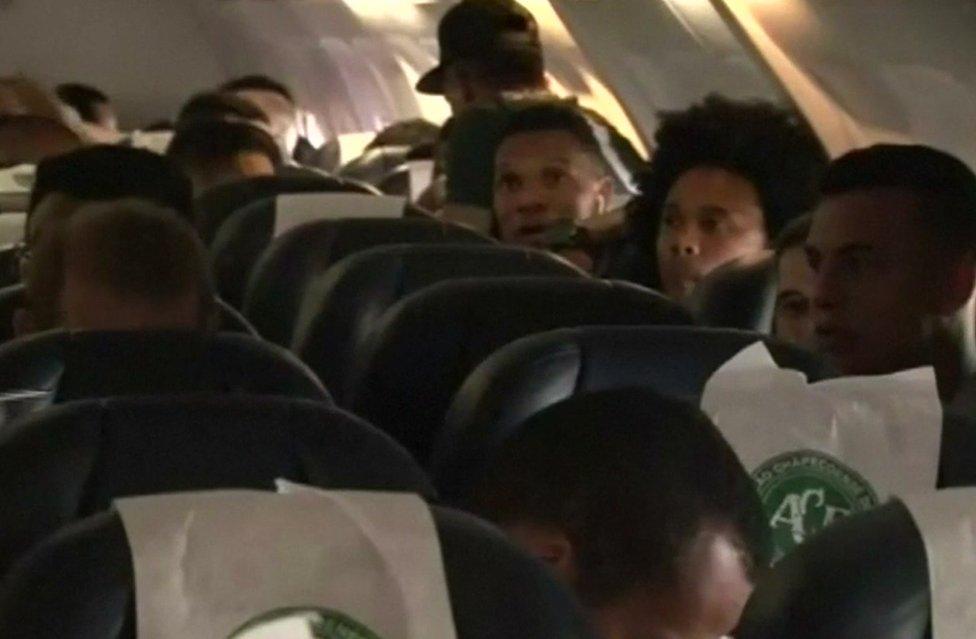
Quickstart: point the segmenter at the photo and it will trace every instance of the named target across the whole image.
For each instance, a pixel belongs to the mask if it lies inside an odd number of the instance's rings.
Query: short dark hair
[[[807,214],[791,221],[780,233],[776,238],[774,244],[775,255],[777,262],[782,255],[787,250],[799,247],[803,247],[809,234],[812,222],[812,214]]]
[[[265,155],[277,169],[283,162],[281,150],[269,133],[253,125],[243,122],[219,120],[195,120],[178,127],[167,149],[167,156],[188,171],[229,160],[242,153],[253,152]]]
[[[195,291],[200,296],[200,329],[207,328],[216,308],[216,300],[205,248],[192,227],[172,211],[143,200],[131,199],[90,204],[43,236],[36,251],[28,283],[28,291],[35,317],[44,328],[56,324],[57,300],[64,285],[65,269],[76,251],[85,257],[79,262],[92,280],[123,296],[163,303],[175,300]]]
[[[642,586],[672,587],[678,578],[682,554],[702,530],[711,525],[728,532],[743,552],[748,570],[766,565],[770,554],[770,534],[754,483],[713,423],[694,406],[661,396],[647,389],[618,389],[577,396],[550,407],[531,417],[496,457],[477,496],[478,512],[499,524],[533,523],[562,530],[572,542],[577,572],[576,590],[583,604],[602,607]]]
[[[282,96],[294,105],[295,103],[294,95],[284,84],[265,75],[257,74],[252,74],[236,78],[223,84],[220,88],[222,91],[233,92],[244,90],[254,90],[272,92]]]
[[[146,150],[118,146],[100,145],[85,148],[57,157],[44,160],[38,166],[28,208],[29,215],[46,196],[52,193],[62,193],[74,199],[88,202],[132,198],[143,199],[175,211],[183,218],[189,221],[194,219],[192,185],[189,179],[172,160]]]
[[[271,124],[268,115],[261,109],[250,102],[231,93],[223,92],[207,92],[194,95],[183,105],[177,117],[177,127],[195,120],[222,120],[231,119],[260,122],[264,124]]]
[[[84,122],[98,123],[97,105],[110,103],[108,96],[96,88],[81,83],[67,83],[59,85],[56,89],[56,94],[60,101],[75,110]]]
[[[712,94],[701,103],[682,111],[660,113],[661,123],[655,135],[656,148],[646,172],[639,178],[642,195],[632,210],[639,219],[635,221],[645,237],[654,237],[664,202],[673,185],[686,171],[698,167],[712,167],[726,170],[747,179],[757,191],[763,211],[767,236],[772,240],[791,219],[810,211],[817,198],[817,186],[829,160],[823,147],[798,113],[765,101],[739,101]]]
[[[877,189],[897,189],[907,191],[919,198],[926,219],[942,244],[962,251],[976,250],[976,174],[961,160],[945,152],[924,145],[880,144],[847,153],[833,162],[824,176],[820,191],[826,197],[858,191]]]
[[[587,118],[576,106],[560,101],[538,103],[515,109],[509,119],[502,135],[502,140],[514,135],[547,131],[561,131],[569,133],[578,140],[584,150],[596,160],[602,169],[606,169],[606,161],[601,147],[593,128]]]

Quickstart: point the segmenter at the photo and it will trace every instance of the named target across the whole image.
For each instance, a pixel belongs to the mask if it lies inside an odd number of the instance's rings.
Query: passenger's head
[[[499,237],[504,241],[546,248],[554,244],[551,235],[564,226],[571,231],[575,224],[606,211],[614,189],[599,144],[587,119],[575,107],[559,103],[547,103],[520,109],[512,116],[496,153],[495,166],[494,207]]]
[[[0,168],[22,164],[36,164],[44,159],[72,151],[82,146],[82,142],[78,135],[59,120],[30,115],[0,116]]]
[[[388,126],[378,133],[366,148],[366,150],[378,147],[395,146],[402,146],[414,148],[436,144],[440,135],[441,127],[424,119],[417,118],[397,122]]]
[[[237,78],[228,82],[221,86],[221,91],[228,92],[246,100],[261,109],[267,116],[273,137],[283,146],[283,150],[289,155],[293,152],[299,137],[297,125],[298,109],[293,92],[283,84],[266,76],[254,74]]]
[[[208,92],[194,95],[182,106],[177,118],[177,126],[188,124],[201,120],[215,120],[242,121],[265,127],[270,127],[270,121],[266,113],[250,102],[232,93],[222,92]]]
[[[816,183],[828,161],[818,141],[796,114],[764,102],[738,102],[711,95],[704,102],[681,112],[664,113],[655,138],[657,147],[641,188],[644,196],[635,210],[635,229],[642,245],[655,254],[664,293],[679,300],[686,297],[702,277],[721,264],[765,249],[788,221],[808,211],[815,201]]]
[[[533,16],[515,0],[462,0],[448,11],[439,24],[438,35],[440,50],[440,64],[420,79],[416,88],[422,93],[443,95],[449,102],[455,114],[475,104],[494,99],[504,92],[537,90],[546,88],[544,62],[538,26]]]
[[[132,198],[142,199],[171,210],[190,223],[194,219],[191,182],[172,161],[149,151],[118,146],[93,146],[45,160],[38,165],[34,185],[29,202],[25,239],[28,250],[32,251],[42,231],[50,221],[67,219],[81,206],[88,203]]]
[[[813,297],[814,274],[807,261],[805,246],[811,223],[810,215],[795,219],[785,227],[775,241],[776,288],[773,333],[776,337],[806,348],[814,348]]]
[[[57,86],[56,93],[61,102],[72,109],[82,121],[110,130],[118,130],[117,116],[109,99],[103,92],[93,87],[76,83],[69,83]]]
[[[188,123],[178,128],[167,150],[167,156],[176,162],[190,177],[193,183],[194,192],[198,195],[214,186],[243,179],[274,174],[282,162],[281,150],[268,133],[247,123],[218,120],[196,120]]]
[[[710,420],[693,406],[661,397],[645,389],[619,389],[575,397],[544,410],[528,420],[519,434],[498,453],[479,493],[479,512],[499,525],[531,553],[547,562],[574,590],[605,637],[665,637],[711,639],[726,635],[733,629],[750,592],[755,572],[768,563],[769,533],[753,481]]]
[[[191,226],[172,211],[138,199],[84,205],[75,215],[52,226],[37,245],[27,287],[31,330],[42,330],[61,327],[71,330],[134,330],[167,329],[205,330],[211,327],[215,304],[205,250]]]
[[[968,301],[974,289],[976,236],[976,175],[957,158],[929,147],[909,145],[879,145],[849,153],[832,163],[822,183],[822,199],[814,213],[807,243],[807,257],[815,275],[813,294],[817,346],[846,374],[886,373],[932,362],[933,339],[944,319],[954,316]]]

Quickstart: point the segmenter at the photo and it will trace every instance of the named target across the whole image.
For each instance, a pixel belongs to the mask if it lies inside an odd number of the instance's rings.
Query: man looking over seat
[[[279,148],[268,133],[248,123],[219,120],[200,119],[179,126],[167,150],[167,156],[176,162],[189,176],[193,184],[194,193],[198,195],[215,186],[243,179],[261,176],[274,175],[283,162]]]
[[[773,333],[776,337],[805,348],[814,348],[813,336],[814,330],[812,315],[812,290],[814,282],[814,276],[807,261],[805,245],[811,222],[810,216],[804,216],[790,223],[776,239],[775,247],[776,289],[773,324]]]
[[[613,192],[613,185],[598,143],[586,118],[570,105],[553,103],[526,107],[513,114],[503,135],[495,160],[494,211],[498,237],[504,242],[545,249],[570,249],[579,243],[579,224],[605,212]]]
[[[963,378],[976,370],[971,349],[973,319],[968,308],[976,278],[976,175],[957,158],[929,147],[909,145],[879,145],[849,153],[832,163],[821,186],[822,200],[815,210],[806,246],[808,262],[814,273],[813,312],[816,345],[845,374],[882,374],[924,365],[934,365],[942,398],[953,397]]]
[[[632,242],[651,258],[660,279],[643,283],[661,288],[668,296],[681,301],[686,298],[705,275],[725,263],[764,251],[788,221],[807,212],[816,200],[816,184],[828,160],[817,139],[796,114],[765,102],[738,102],[714,95],[684,111],[663,113],[661,124],[655,136],[656,150],[641,187],[642,197],[636,202],[631,215]]]
[[[160,329],[204,330],[211,328],[215,310],[215,300],[204,248],[191,226],[170,210],[137,199],[85,205],[69,219],[52,222],[37,246],[27,285],[31,329],[36,331],[61,327],[71,330],[137,330]]]
[[[557,577],[572,587],[602,639],[661,637],[681,639],[718,639],[733,630],[752,588],[753,581],[768,559],[768,528],[753,481],[709,419],[697,409],[641,389],[619,389],[574,397],[533,416],[498,455],[480,491],[480,512],[501,526],[517,543],[552,567]]]

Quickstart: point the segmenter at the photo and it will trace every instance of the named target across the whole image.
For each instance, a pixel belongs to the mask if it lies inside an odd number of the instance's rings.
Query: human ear
[[[976,288],[976,254],[968,252],[964,257],[951,266],[947,274],[946,285],[942,293],[936,301],[938,314],[942,316],[952,315],[968,302]]]

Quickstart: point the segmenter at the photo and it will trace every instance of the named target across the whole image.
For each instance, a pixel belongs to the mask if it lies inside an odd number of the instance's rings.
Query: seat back
[[[350,407],[401,441],[422,463],[426,463],[452,398],[470,372],[494,351],[521,337],[558,328],[591,325],[666,325],[690,323],[686,312],[675,303],[647,289],[627,283],[571,278],[495,278],[446,281],[429,287],[404,299],[388,311],[371,337],[353,356],[356,363],[346,395]]]
[[[88,519],[55,535],[27,557],[9,577],[0,597],[0,635],[14,639],[64,639],[136,639],[133,562],[123,523],[116,513],[109,513]],[[457,636],[472,639],[590,639],[594,638],[570,594],[552,578],[544,566],[520,552],[495,529],[469,515],[441,508],[432,508]]]
[[[775,306],[776,274],[775,262],[772,255],[759,260],[753,259],[733,262],[725,265],[708,274],[697,286],[690,303],[696,322],[704,326],[750,330],[769,333],[772,329]]]
[[[272,490],[277,477],[322,487],[416,492],[431,498],[434,494],[425,475],[405,451],[383,433],[355,417],[318,402],[266,397],[169,398],[119,398],[68,403],[28,416],[0,439],[0,575],[15,557],[64,524],[109,508],[113,499],[125,496],[220,488],[246,488]]]
[[[747,605],[735,637],[739,639],[856,639],[874,638],[923,639],[929,636],[930,598],[926,549],[910,513],[901,502],[893,501],[879,508],[852,516],[833,524],[789,554],[760,580]]]
[[[405,297],[424,288],[442,281],[473,277],[523,276],[552,276],[585,277],[585,273],[569,263],[545,252],[505,246],[472,245],[398,245],[373,248],[347,257],[309,284],[295,328],[292,350],[317,373],[339,402],[353,362],[353,355],[377,326],[385,311]]]
[[[16,337],[14,330],[14,317],[17,311],[25,307],[27,303],[24,283],[16,283],[12,285],[0,288],[0,344],[11,340]],[[222,299],[217,299],[218,329],[222,332],[242,333],[257,337],[257,332],[242,314]]]
[[[370,217],[387,218],[402,217],[406,203],[400,199],[359,193],[321,193],[316,192],[280,195],[259,200],[233,213],[221,226],[210,248],[211,263],[219,295],[237,309],[241,307],[247,280],[255,263],[274,238],[293,227],[320,219],[366,218]]]
[[[562,329],[520,339],[496,351],[469,375],[454,398],[430,462],[436,485],[443,487],[442,496],[451,503],[465,505],[493,453],[518,432],[522,424],[534,414],[576,394],[627,387],[647,387],[661,394],[697,402],[708,379],[722,364],[751,343],[763,341],[780,366],[799,370],[815,381],[832,375],[828,366],[817,356],[759,333],[724,329],[665,326],[639,327],[593,327]]]
[[[205,244],[209,246],[213,241],[221,225],[236,211],[258,200],[284,193],[321,192],[345,192],[368,193],[373,192],[355,183],[307,170],[297,174],[254,177],[217,186],[200,195],[196,201],[197,228]]]
[[[247,287],[243,308],[244,313],[264,338],[284,346],[291,344],[295,323],[309,282],[348,255],[373,247],[395,244],[476,243],[491,243],[490,239],[463,227],[427,218],[416,217],[395,220],[377,219],[322,220],[291,230],[275,240],[261,256],[254,268]]]
[[[170,331],[82,332],[50,331],[0,345],[0,390],[34,389],[52,392],[54,402],[124,395],[141,395],[222,393],[276,395],[330,401],[326,390],[310,370],[289,352],[249,336],[228,333],[216,334]]]
[[[396,146],[381,146],[368,149],[359,156],[343,166],[339,172],[342,177],[360,180],[377,186],[388,173],[405,162],[412,147],[399,145]]]

